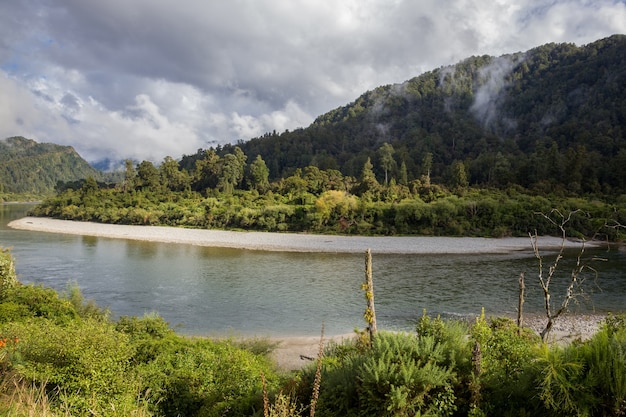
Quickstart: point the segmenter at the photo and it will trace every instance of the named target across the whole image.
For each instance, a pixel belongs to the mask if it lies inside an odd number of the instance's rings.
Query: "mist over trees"
[[[580,47],[569,44],[548,44],[528,51],[497,57],[485,56],[471,57],[453,66],[439,68],[399,84],[382,86],[363,94],[351,103],[319,116],[310,127],[280,133],[274,132],[237,144],[247,155],[261,155],[270,170],[270,178],[275,179],[291,175],[295,169],[311,165],[323,169],[335,169],[348,176],[358,177],[367,158],[373,162],[376,175],[381,183],[394,178],[399,182],[403,163],[407,181],[419,179],[427,170],[436,182],[449,183],[455,179],[454,164],[462,163],[470,185],[502,188],[514,184],[539,192],[556,189],[573,193],[626,193],[626,179],[623,168],[626,158],[626,105],[623,100],[626,95],[626,36],[617,35]],[[198,155],[186,155],[181,162],[188,169]],[[394,148],[393,155],[380,151],[385,142]],[[426,170],[423,161],[427,154],[432,154],[432,163]],[[217,153],[230,153],[235,145],[225,145]]]

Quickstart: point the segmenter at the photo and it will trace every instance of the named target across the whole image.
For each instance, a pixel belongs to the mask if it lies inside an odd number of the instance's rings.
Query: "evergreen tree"
[[[193,190],[203,192],[208,189],[212,189],[217,187],[221,170],[222,161],[220,157],[214,149],[210,149],[203,152],[203,156],[201,159],[197,159],[195,163],[195,169],[193,173]]]
[[[385,176],[385,181],[384,183],[386,187],[388,184],[388,175],[389,171],[393,168],[394,161],[393,156],[394,150],[393,146],[388,143],[384,143],[379,149],[378,151],[382,168],[383,168]]]
[[[143,190],[148,190],[157,191],[161,185],[159,172],[152,162],[148,161],[142,161],[137,167],[137,182],[136,187],[137,187]]]
[[[431,182],[431,172],[433,161],[433,154],[429,152],[427,152],[424,156],[422,161],[422,165],[423,177],[424,186],[429,187]]]
[[[135,184],[137,173],[135,169],[133,161],[129,159],[125,159],[125,172],[123,184],[123,189],[125,192],[131,190],[135,188]]]
[[[190,188],[190,179],[186,172],[179,170],[179,163],[170,156],[166,156],[160,166],[159,171],[162,184],[167,189],[171,191],[183,191]]]
[[[466,171],[465,166],[462,161],[455,161],[452,166],[453,176],[452,180],[453,184],[452,185],[459,188],[466,188],[469,184]]]
[[[399,178],[399,184],[406,186],[408,185],[408,173],[406,164],[404,160],[403,160],[400,167]]]
[[[374,198],[374,199],[378,199],[381,191],[381,186],[377,180],[373,171],[373,165],[371,162],[370,158],[367,158],[362,171],[360,182],[357,189],[357,193],[361,195],[368,195]]]
[[[226,193],[232,193],[234,190],[240,184],[244,177],[247,157],[239,147],[235,147],[234,152],[225,155],[222,160],[221,170],[218,185],[221,190]]]
[[[250,186],[260,192],[262,192],[269,187],[269,170],[266,164],[261,155],[257,155],[254,161],[250,164],[249,169]]]

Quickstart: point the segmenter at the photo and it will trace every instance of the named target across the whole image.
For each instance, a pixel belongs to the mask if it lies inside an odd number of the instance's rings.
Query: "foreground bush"
[[[322,379],[316,415],[321,416],[529,416],[623,416],[626,412],[626,316],[609,317],[601,329],[588,341],[580,341],[564,346],[544,344],[538,336],[526,329],[520,332],[512,320],[500,318],[489,320],[482,315],[472,325],[425,316],[419,321],[416,334],[378,333],[370,346],[349,343],[327,349],[323,362]],[[315,367],[303,371],[295,392],[301,409],[305,409],[312,389]]]
[[[263,388],[261,374],[265,378],[268,389],[273,390],[279,386],[279,377],[265,354],[256,354],[228,340],[220,341],[184,337],[175,334],[163,319],[155,315],[141,317],[122,317],[116,323],[110,320],[107,312],[84,300],[73,286],[64,295],[41,286],[25,285],[16,282],[0,288],[0,415],[161,416],[199,416],[252,415],[263,408]],[[268,353],[258,342],[254,346],[254,350]],[[2,274],[9,276],[6,268]]]
[[[609,317],[604,325],[589,341],[551,349],[543,348],[535,367],[535,382],[538,389],[538,395],[545,407],[551,413],[545,415],[564,416],[578,415],[583,416],[626,416],[626,326],[625,315],[617,318]]]
[[[431,321],[426,315],[421,322],[422,334],[378,333],[370,346],[346,345],[332,348],[328,351],[323,363],[319,400],[317,406],[317,416],[368,416],[391,415],[395,416],[416,415],[451,416],[467,403],[467,390],[460,385],[469,372],[470,359],[467,338],[467,328],[457,324],[446,325],[440,320]],[[299,392],[301,401],[306,404],[306,395],[312,390],[313,368],[304,372]]]
[[[483,313],[473,324],[423,316],[412,333],[378,333],[371,341],[362,339],[328,347],[318,369],[314,365],[287,377],[278,374],[266,356],[273,345],[256,341],[247,345],[226,340],[180,337],[157,315],[121,318],[113,322],[106,311],[84,300],[75,286],[62,295],[40,286],[22,285],[14,279],[13,263],[7,251],[1,251],[0,276],[7,278],[0,288],[0,415],[61,416],[304,416],[492,416],[622,416],[626,414],[626,316],[610,317],[589,341],[578,341],[565,346],[547,345],[533,332],[518,329],[510,319],[486,319]]]
[[[135,401],[137,387],[137,373],[130,367],[130,360],[134,352],[134,348],[123,334],[116,332],[111,324],[105,324],[92,320],[77,320],[66,326],[53,323],[46,319],[41,318],[5,325],[2,329],[2,334],[12,340],[19,340],[12,354],[13,370],[28,380],[45,386],[47,392],[58,397],[69,410],[80,415],[86,415],[95,410],[100,414],[105,414],[108,409],[128,409]]]

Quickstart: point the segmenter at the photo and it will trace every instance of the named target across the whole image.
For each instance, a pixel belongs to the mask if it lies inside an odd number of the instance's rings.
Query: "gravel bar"
[[[154,226],[120,225],[63,220],[40,217],[25,217],[11,222],[7,225],[15,229],[33,231],[170,243],[186,244],[210,247],[233,248],[254,250],[294,252],[359,253],[369,249],[374,253],[413,254],[486,254],[507,253],[524,250],[531,250],[530,237],[485,238],[471,237],[394,236],[352,236],[291,233],[257,232],[196,229],[174,227]],[[556,250],[562,245],[562,238],[545,236],[538,239],[539,249],[546,250]],[[567,240],[564,245],[569,248],[581,248],[581,241]]]

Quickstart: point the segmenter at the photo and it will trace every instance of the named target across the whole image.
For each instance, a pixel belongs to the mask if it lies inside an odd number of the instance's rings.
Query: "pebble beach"
[[[270,251],[304,252],[359,253],[369,249],[376,253],[411,254],[440,254],[505,253],[531,249],[530,237],[484,238],[468,237],[396,236],[352,236],[236,231],[213,230],[155,226],[118,225],[88,222],[71,221],[39,217],[26,217],[10,222],[8,226],[15,229],[89,236],[196,245],[201,246]],[[557,250],[563,242],[561,238],[545,236],[538,239],[539,248],[545,250]],[[564,241],[565,247],[580,248],[582,243],[572,240]]]

